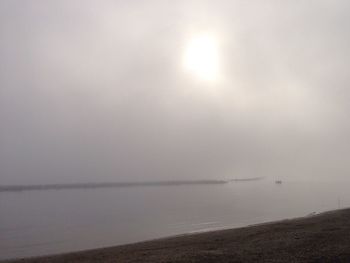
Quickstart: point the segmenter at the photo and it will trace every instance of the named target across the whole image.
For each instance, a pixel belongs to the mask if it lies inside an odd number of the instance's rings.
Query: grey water
[[[5,259],[53,254],[124,244],[180,234],[236,227],[301,216],[305,216],[314,212],[319,212],[350,206],[350,194],[348,190],[348,182],[302,181],[284,181],[281,185],[275,184],[274,180],[265,179],[257,181],[233,182],[222,184],[178,185],[158,185],[143,187],[80,189],[67,189],[40,191],[0,192],[0,259]]]

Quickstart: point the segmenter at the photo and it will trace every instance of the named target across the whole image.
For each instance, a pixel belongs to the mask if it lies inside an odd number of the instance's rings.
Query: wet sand
[[[127,245],[45,257],[9,261],[5,262],[42,263],[83,262],[87,263],[100,262],[178,262],[199,262],[203,263],[210,262],[350,262],[350,209],[344,209],[324,213],[317,215],[301,218],[281,221],[235,229],[225,230],[167,238]]]

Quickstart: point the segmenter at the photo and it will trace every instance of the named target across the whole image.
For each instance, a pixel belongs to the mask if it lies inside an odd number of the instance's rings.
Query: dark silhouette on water
[[[276,180],[275,183],[278,184],[282,184],[282,180]]]
[[[120,182],[98,183],[87,183],[65,184],[60,184],[26,185],[0,185],[0,192],[28,191],[39,190],[50,190],[73,189],[83,189],[106,188],[131,187],[146,186],[167,186],[190,185],[196,185],[219,184],[224,184],[228,182],[224,180],[195,180],[189,181],[184,180],[182,181],[160,181],[138,182]]]
[[[253,181],[262,179],[262,177],[257,177],[255,178],[244,178],[240,179],[220,180],[189,180],[167,181],[158,181],[136,182],[117,182],[95,183],[86,183],[64,184],[47,184],[25,185],[0,185],[0,192],[10,192],[27,191],[44,190],[79,189],[109,188],[130,187],[155,186],[168,186],[191,185],[197,185],[220,184],[226,184],[230,182],[243,181]]]

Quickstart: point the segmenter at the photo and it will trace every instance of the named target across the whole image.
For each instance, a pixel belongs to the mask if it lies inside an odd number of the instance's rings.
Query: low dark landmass
[[[50,190],[73,189],[82,189],[105,188],[132,187],[145,186],[167,186],[190,185],[217,184],[224,184],[228,182],[224,180],[184,180],[182,181],[159,181],[137,182],[118,182],[96,183],[86,183],[64,184],[54,184],[32,185],[0,185],[0,192],[30,191],[39,190]]]
[[[48,184],[26,185],[0,185],[0,192],[14,192],[27,191],[50,190],[77,189],[83,189],[106,188],[133,187],[150,186],[168,186],[191,185],[197,185],[220,184],[224,184],[235,181],[253,181],[262,179],[262,177],[257,177],[253,178],[232,179],[228,180],[189,180],[167,181],[158,181],[136,182],[116,182],[94,183],[85,183],[63,184]]]
[[[11,261],[11,263],[57,263],[70,262],[74,263],[117,262],[123,263],[140,262],[170,262],[183,263],[194,262],[198,263],[221,262],[344,262],[350,262],[350,209],[344,209],[292,220],[287,220],[236,229],[225,230],[180,236],[121,246],[60,255]]]

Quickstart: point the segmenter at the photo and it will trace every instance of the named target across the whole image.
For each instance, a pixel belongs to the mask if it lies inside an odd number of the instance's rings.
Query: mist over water
[[[0,0],[0,257],[5,258],[55,253],[113,245],[202,230],[232,227],[297,216],[349,205],[349,195],[346,191],[350,170],[349,76],[350,60],[350,1],[338,0],[281,1],[277,0],[190,0],[168,1],[62,0],[58,1],[34,0]],[[92,188],[90,182],[97,184],[131,182],[139,187],[128,187],[85,189],[62,189],[67,188]],[[199,181],[221,182],[217,184],[166,185],[151,182]],[[226,179],[266,177],[260,181],[226,183]],[[37,191],[43,187],[60,190]],[[10,192],[21,188],[34,191]],[[282,180],[282,185],[275,185],[276,180]]]
[[[338,178],[344,179],[348,176],[349,134],[348,116],[349,104],[348,74],[345,69],[349,68],[349,3],[345,1],[309,1],[305,2],[285,1],[283,5],[278,0],[258,1],[182,1],[166,2],[158,0],[143,2],[64,0],[54,3],[41,0],[37,1],[3,0],[0,4],[0,54],[1,58],[0,79],[0,163],[1,169],[0,184],[34,184],[164,180],[214,179],[230,177],[279,176],[325,179]]]
[[[126,188],[90,189],[86,190],[80,189],[0,193],[0,232],[0,259],[51,254],[122,244],[180,234],[242,226],[275,220],[308,215],[314,212],[319,212],[349,206],[350,200],[347,184],[343,182],[295,181],[285,182],[281,185],[277,185],[271,180],[266,180],[247,182],[237,182],[226,184],[202,185],[161,186]]]

